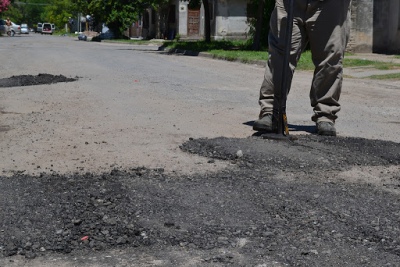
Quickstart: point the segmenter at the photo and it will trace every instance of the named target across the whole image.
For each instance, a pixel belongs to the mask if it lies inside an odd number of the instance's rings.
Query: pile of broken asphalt
[[[354,138],[337,138],[308,135],[292,142],[268,140],[255,136],[243,139],[227,138],[203,139],[191,139],[181,145],[181,150],[209,158],[209,165],[216,160],[230,161],[230,167],[219,172],[189,175],[166,174],[163,169],[134,168],[127,170],[115,169],[101,175],[85,174],[60,175],[44,173],[39,177],[17,174],[12,177],[1,177],[0,214],[0,256],[7,257],[19,254],[31,259],[49,253],[68,253],[80,251],[103,250],[111,248],[140,247],[151,250],[173,247],[188,250],[194,249],[208,251],[216,248],[235,252],[222,257],[204,258],[204,262],[237,265],[245,264],[253,266],[265,262],[267,258],[292,266],[382,266],[387,264],[400,265],[400,230],[398,226],[400,205],[399,197],[400,175],[399,171],[390,172],[390,166],[398,166],[400,162],[400,143]],[[337,175],[344,171],[364,167],[371,169],[380,168],[385,172],[386,182],[382,187],[367,183],[351,183],[339,179]]]

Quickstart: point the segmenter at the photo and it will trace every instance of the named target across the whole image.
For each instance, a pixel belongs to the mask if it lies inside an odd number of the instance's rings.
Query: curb
[[[243,60],[237,59],[233,60],[228,58],[216,56],[212,54],[205,52],[198,52],[189,50],[175,49],[167,49],[166,52],[169,54],[178,54],[188,56],[197,56],[214,59],[223,60],[247,64],[256,65],[261,65],[259,66],[265,67],[265,66],[267,62],[266,60]],[[166,51],[164,47],[160,46],[158,51]]]
[[[246,60],[234,59],[217,56],[207,52],[200,52],[189,50],[179,49],[175,48],[169,49],[163,45],[152,44],[157,47],[157,52],[163,52],[168,54],[172,54],[188,56],[194,56],[227,61],[245,64],[253,65],[265,68],[267,61],[265,60]],[[381,70],[365,68],[350,67],[348,68],[344,67],[345,71],[345,75],[351,78],[366,78],[372,75],[378,75],[393,74],[400,73],[400,70]],[[359,54],[357,55],[350,55],[346,57],[351,58],[355,58],[377,60],[377,61],[388,62],[400,63],[400,59],[397,59],[392,56],[375,54]],[[118,43],[118,41],[106,40],[108,41],[102,40],[110,43]]]

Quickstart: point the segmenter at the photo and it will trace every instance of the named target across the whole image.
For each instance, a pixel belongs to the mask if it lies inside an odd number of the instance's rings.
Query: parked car
[[[53,29],[51,23],[43,23],[42,25],[42,29],[41,34],[48,34],[52,35],[53,33]]]
[[[13,22],[11,22],[12,26],[11,27],[11,36],[14,36],[16,34],[21,34],[21,26],[16,24]],[[5,20],[1,19],[0,20],[0,33],[5,34],[7,34],[6,30],[6,26]]]
[[[29,29],[27,24],[21,24],[21,34],[29,34]]]
[[[37,33],[41,33],[42,31],[42,23],[38,22],[40,23],[37,23],[37,26],[35,32]]]

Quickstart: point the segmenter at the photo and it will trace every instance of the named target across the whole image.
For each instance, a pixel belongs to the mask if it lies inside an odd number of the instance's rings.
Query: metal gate
[[[199,35],[201,33],[199,32],[200,26],[200,9],[196,10],[188,10],[188,36],[190,36]]]

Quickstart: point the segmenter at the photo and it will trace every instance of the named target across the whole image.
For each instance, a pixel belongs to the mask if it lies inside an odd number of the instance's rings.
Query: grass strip
[[[251,42],[242,40],[234,41],[223,40],[221,41],[213,41],[209,43],[202,41],[179,41],[175,40],[171,41],[133,40],[118,40],[125,43],[140,44],[151,44],[158,43],[168,49],[176,49],[197,52],[206,52],[210,54],[215,58],[223,59],[233,61],[238,61],[246,63],[250,63],[256,61],[267,61],[268,57],[267,47],[263,47],[260,51],[253,51],[251,48]],[[346,58],[345,56],[343,63],[345,67],[361,67],[372,68],[382,70],[400,69],[400,64],[395,63],[353,58]],[[296,68],[298,70],[307,70],[311,71],[315,69],[312,59],[311,52],[308,50],[303,52]]]
[[[374,75],[369,76],[366,78],[370,79],[385,80],[400,80],[400,73],[394,73],[390,74],[376,75]]]

